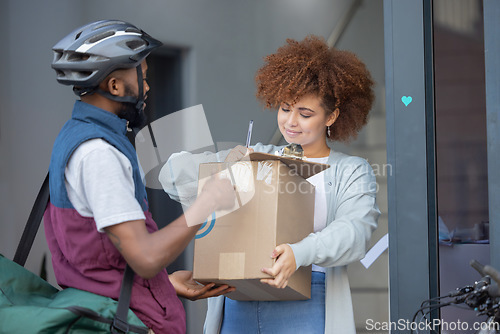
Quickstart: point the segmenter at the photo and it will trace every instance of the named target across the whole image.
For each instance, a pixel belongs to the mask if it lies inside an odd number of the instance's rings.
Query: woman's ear
[[[340,113],[339,108],[337,108],[328,116],[326,126],[328,127],[335,123]]]

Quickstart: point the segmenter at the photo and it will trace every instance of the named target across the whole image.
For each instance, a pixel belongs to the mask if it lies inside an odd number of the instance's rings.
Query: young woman
[[[256,77],[258,98],[270,109],[278,109],[277,124],[286,142],[301,144],[306,159],[328,164],[332,167],[308,179],[316,188],[314,223],[314,232],[296,244],[283,244],[276,247],[272,254],[276,261],[272,268],[262,268],[271,277],[261,282],[279,288],[286,287],[289,277],[301,266],[313,265],[311,300],[270,302],[248,301],[236,301],[223,297],[209,298],[205,329],[205,333],[253,333],[333,333],[344,334],[355,333],[352,305],[347,274],[347,265],[364,257],[367,246],[380,214],[376,202],[376,182],[371,166],[363,159],[343,154],[330,148],[326,141],[348,141],[356,136],[367,121],[367,116],[373,102],[372,80],[364,64],[352,53],[329,48],[321,37],[310,36],[301,41],[290,40],[275,53],[266,57],[264,66],[258,70]],[[160,174],[160,179],[166,191],[175,199],[181,199],[180,193],[174,185],[194,183],[198,163],[216,160],[213,155],[208,154],[195,156],[188,153],[180,153],[172,156],[167,164],[169,168]],[[243,147],[238,147],[228,152],[218,152],[217,159],[238,160],[248,151]],[[273,153],[282,148],[258,143],[251,150],[260,152]],[[184,166],[176,172],[172,166]]]

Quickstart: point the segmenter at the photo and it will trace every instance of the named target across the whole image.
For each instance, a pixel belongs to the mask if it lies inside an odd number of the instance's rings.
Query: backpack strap
[[[17,248],[13,261],[22,266],[25,265],[28,255],[31,249],[43,216],[49,200],[49,172],[47,174],[36,199],[23,232],[22,236]]]
[[[111,328],[111,333],[116,334],[124,333],[128,333],[130,329],[130,326],[127,321],[133,283],[133,279],[135,274],[131,267],[127,263],[125,270],[120,291],[120,297],[119,295],[117,310]]]

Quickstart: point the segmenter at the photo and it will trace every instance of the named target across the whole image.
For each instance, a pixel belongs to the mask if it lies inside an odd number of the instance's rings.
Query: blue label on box
[[[195,239],[199,239],[204,237],[209,234],[215,225],[216,217],[215,213],[216,212],[212,213],[212,217],[209,223],[208,220],[208,219],[202,224],[200,228],[195,237]]]

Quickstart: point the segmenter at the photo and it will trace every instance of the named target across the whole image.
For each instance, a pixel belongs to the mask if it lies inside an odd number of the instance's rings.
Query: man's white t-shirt
[[[128,158],[121,152],[104,140],[99,138],[89,140],[78,146],[70,157],[65,170],[65,182],[68,198],[78,213],[85,217],[93,217],[96,222],[98,232],[104,232],[104,228],[128,221],[145,219],[144,213],[139,203],[135,197],[135,189],[132,166]]]

